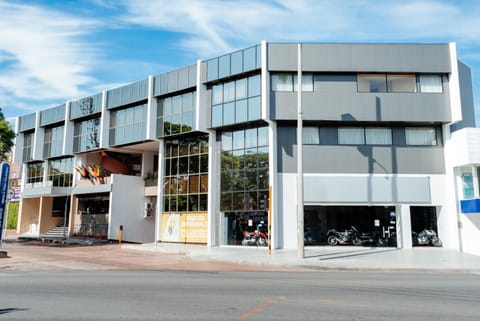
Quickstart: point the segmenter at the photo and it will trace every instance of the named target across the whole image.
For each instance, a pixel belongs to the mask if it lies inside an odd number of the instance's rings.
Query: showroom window
[[[416,146],[433,146],[437,145],[436,130],[433,128],[427,127],[429,128],[405,128],[406,140],[406,144]]]

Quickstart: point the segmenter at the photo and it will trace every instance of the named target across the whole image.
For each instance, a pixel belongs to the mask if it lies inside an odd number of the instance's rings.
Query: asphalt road
[[[471,274],[364,272],[262,272],[150,271],[102,270],[88,271],[60,270],[26,271],[0,270],[0,320],[215,320],[423,320],[447,321],[480,320],[480,275]]]

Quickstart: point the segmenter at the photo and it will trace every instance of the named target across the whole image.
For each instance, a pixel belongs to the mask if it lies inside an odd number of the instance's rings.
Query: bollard
[[[124,225],[120,225],[118,233],[118,241],[120,245],[122,242],[123,226]]]

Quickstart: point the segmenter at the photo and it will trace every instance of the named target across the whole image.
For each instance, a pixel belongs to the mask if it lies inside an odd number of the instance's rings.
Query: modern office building
[[[174,242],[201,243],[211,246],[248,246],[242,234],[271,226],[272,248],[297,248],[297,204],[303,205],[303,216],[307,243],[326,245],[328,230],[348,230],[352,225],[362,232],[376,232],[389,241],[388,246],[412,248],[412,233],[428,229],[436,231],[445,247],[480,254],[479,192],[477,160],[470,157],[470,145],[458,143],[480,135],[475,128],[472,86],[469,68],[457,60],[456,44],[302,44],[261,42],[261,44],[112,89],[18,118],[15,161],[23,164],[23,185],[18,232],[40,235],[59,225],[66,225],[68,235],[116,239],[121,227],[124,240],[134,242]],[[303,193],[297,193],[298,171],[303,173]],[[300,117],[302,140],[298,147],[297,132]],[[298,169],[298,149],[303,159]]]

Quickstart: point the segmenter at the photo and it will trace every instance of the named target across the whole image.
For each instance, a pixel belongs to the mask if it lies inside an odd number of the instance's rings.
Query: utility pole
[[[297,80],[297,222],[298,254],[298,258],[303,259],[304,257],[304,205],[303,176],[303,118],[302,95],[302,46],[300,42],[298,45],[297,59],[298,63]]]

